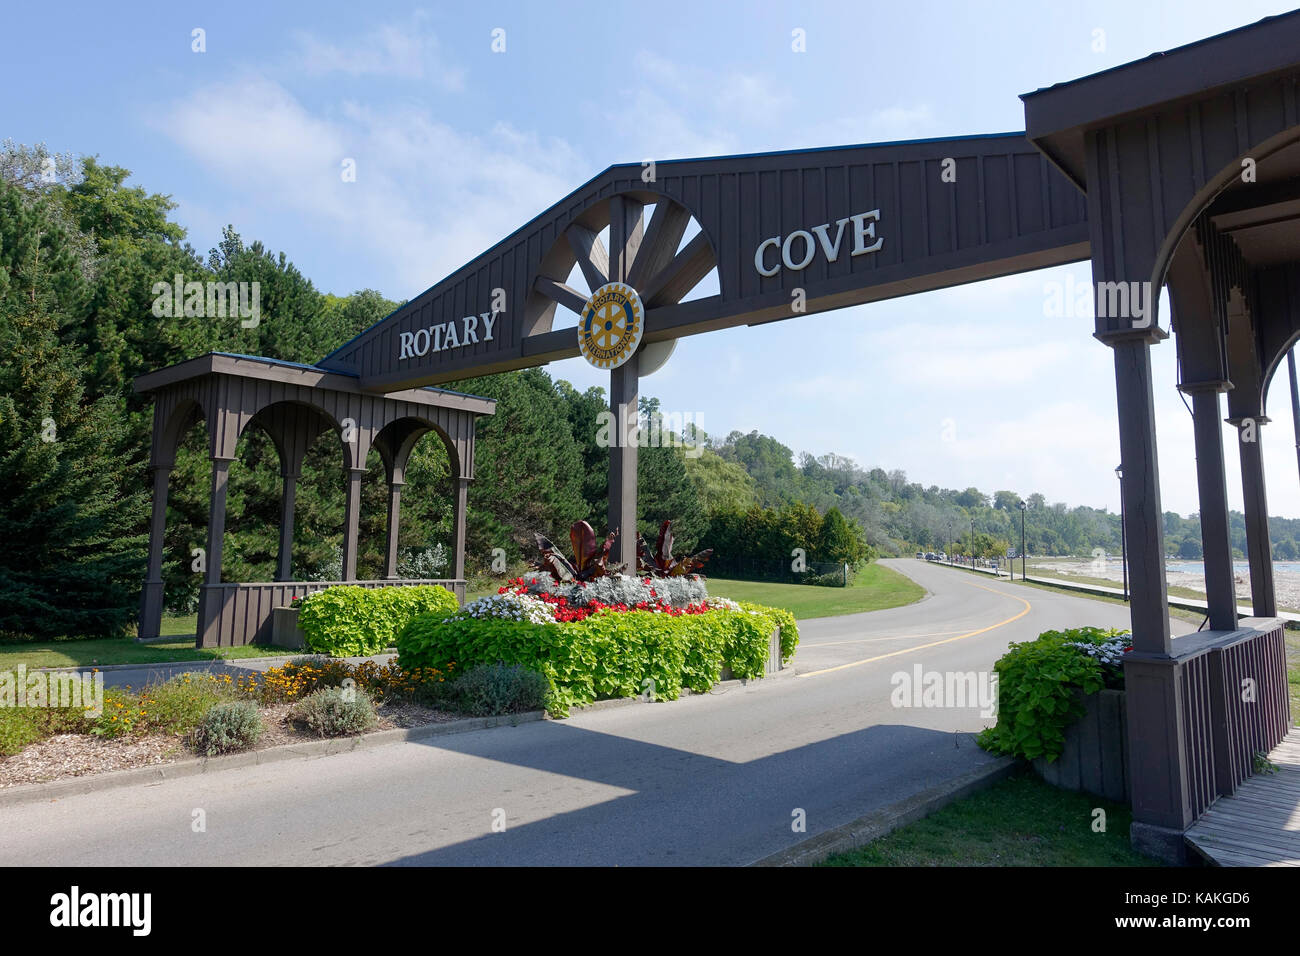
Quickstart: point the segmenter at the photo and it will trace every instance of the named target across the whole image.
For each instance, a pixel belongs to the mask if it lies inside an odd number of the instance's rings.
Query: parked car
[[[925,556],[923,552],[917,551],[914,557],[918,560],[922,560]]]

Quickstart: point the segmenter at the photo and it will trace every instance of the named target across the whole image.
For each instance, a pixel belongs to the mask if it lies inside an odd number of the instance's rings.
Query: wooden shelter
[[[438,583],[465,599],[464,552],[468,485],[474,478],[475,419],[494,413],[494,400],[432,388],[410,388],[383,395],[362,392],[355,376],[263,358],[213,353],[139,377],[134,388],[154,398],[154,421],[151,460],[153,491],[147,574],[143,589],[139,635],[146,638],[158,636],[163,608],[162,562],[168,483],[181,437],[201,419],[205,425],[212,470],[204,578],[200,593],[197,641],[199,646],[237,645],[270,640],[271,612],[296,597],[338,582],[292,581],[295,490],[307,449],[327,430],[337,432],[347,481],[342,557],[344,582],[372,586],[401,583]],[[228,474],[241,435],[254,424],[268,434],[278,453],[283,484],[277,569],[275,582],[223,582],[222,558]],[[449,459],[455,499],[451,578],[434,581],[404,582],[397,579],[398,531],[406,465],[417,440],[432,432],[443,442]],[[366,458],[373,448],[384,463],[389,496],[384,577],[381,581],[356,582],[359,513]]]

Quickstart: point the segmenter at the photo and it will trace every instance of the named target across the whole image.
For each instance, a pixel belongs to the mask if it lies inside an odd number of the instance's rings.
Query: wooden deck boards
[[[1216,865],[1225,866],[1300,866],[1300,729],[1293,729],[1269,755],[1269,760],[1279,768],[1277,772],[1256,774],[1244,781],[1234,795],[1218,799],[1187,832],[1185,838],[1190,845]]]

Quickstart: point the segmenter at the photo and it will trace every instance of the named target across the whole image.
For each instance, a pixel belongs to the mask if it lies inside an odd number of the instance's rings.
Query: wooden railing
[[[1256,753],[1268,753],[1284,738],[1291,720],[1282,621],[1267,619],[1255,623],[1243,622],[1244,627],[1204,647],[1181,663],[1188,793],[1194,820],[1220,796],[1230,795],[1253,772]]]
[[[424,580],[380,580],[337,582],[295,582],[227,583],[205,586],[201,590],[198,621],[197,647],[233,646],[254,643],[271,644],[272,613],[275,608],[287,606],[295,598],[343,584],[367,588],[421,585],[439,585],[453,592],[460,603],[465,603],[466,581],[458,579],[428,579]]]

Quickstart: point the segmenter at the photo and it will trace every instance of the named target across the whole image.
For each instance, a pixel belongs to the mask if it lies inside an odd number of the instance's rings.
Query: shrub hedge
[[[660,699],[676,699],[683,688],[704,693],[719,681],[724,664],[738,678],[756,678],[764,675],[769,640],[773,627],[782,626],[782,657],[788,660],[799,640],[792,616],[783,610],[747,605],[737,611],[719,609],[700,614],[673,615],[642,611],[602,612],[579,622],[544,624],[495,618],[450,620],[434,613],[413,619],[397,637],[399,660],[403,668],[443,668],[453,663],[457,669],[500,663],[518,665],[544,675],[551,687],[548,708],[553,715],[565,716],[571,707],[602,699],[651,694]]]
[[[302,602],[297,621],[304,633],[308,649],[315,653],[335,657],[366,656],[380,652],[392,645],[398,633],[407,622],[420,615],[430,613],[445,615],[456,611],[459,606],[453,593],[438,585],[395,586],[369,589],[351,585],[341,585],[308,595]]]

